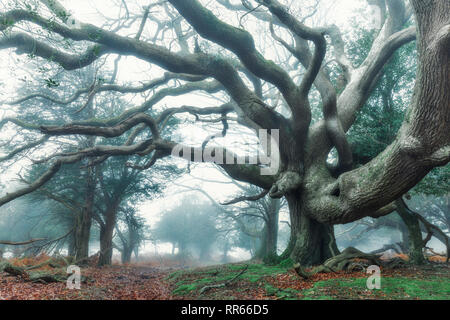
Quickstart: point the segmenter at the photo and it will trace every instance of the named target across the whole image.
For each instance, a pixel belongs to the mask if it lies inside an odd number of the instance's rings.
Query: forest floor
[[[443,263],[433,263],[419,267],[410,266],[394,269],[381,269],[381,289],[369,290],[366,285],[369,274],[362,272],[351,272],[319,273],[306,280],[299,277],[292,268],[286,268],[279,266],[267,266],[260,264],[244,264],[240,263],[176,272],[171,274],[168,279],[172,284],[173,299],[268,299],[272,300],[325,299],[428,299],[450,300],[450,265]],[[247,267],[247,269],[241,276],[227,286],[219,288],[212,288],[201,294],[201,289],[208,285],[224,283],[232,279]]]
[[[21,278],[0,272],[0,300],[33,299],[52,300],[56,299],[93,300],[144,300],[191,299],[195,300],[264,299],[278,300],[285,299],[450,299],[450,264],[433,262],[421,267],[407,266],[402,268],[381,270],[381,289],[368,290],[366,284],[369,274],[362,272],[344,272],[316,274],[307,280],[300,278],[291,267],[279,265],[269,266],[252,262],[247,262],[188,269],[170,266],[162,267],[149,263],[125,265],[115,265],[104,268],[89,267],[81,269],[83,278],[80,290],[68,289],[65,282],[51,283],[33,283]],[[29,265],[31,261],[13,260],[13,265]],[[46,266],[35,272],[52,272],[50,267]],[[219,286],[205,289],[208,286]]]

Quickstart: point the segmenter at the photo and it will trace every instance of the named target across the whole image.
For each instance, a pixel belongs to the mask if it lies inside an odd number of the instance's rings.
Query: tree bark
[[[75,256],[75,251],[76,253],[75,247],[76,249],[75,239],[75,235],[76,230],[74,230],[74,232],[70,235],[69,235],[67,251],[68,249],[68,256],[73,257]]]
[[[289,207],[291,222],[291,239],[288,248],[291,247],[290,257],[295,263],[299,263],[303,266],[319,265],[339,253],[335,239],[333,226],[321,223],[309,218],[305,207],[302,206],[302,202],[297,195],[288,195],[287,198]]]
[[[75,261],[84,261],[88,258],[89,254],[89,249],[90,231],[92,220],[92,212],[90,208],[85,208],[77,217],[75,229]]]
[[[67,38],[92,41],[92,34],[100,35],[94,42],[100,45],[90,49],[84,59],[58,51],[24,33],[17,33],[1,39],[1,48],[17,47],[19,53],[29,53],[56,61],[66,69],[80,68],[91,63],[103,54],[111,52],[135,56],[174,72],[210,76],[221,82],[246,118],[249,127],[271,129],[280,128],[282,166],[279,178],[272,187],[272,179],[264,179],[241,166],[223,166],[231,176],[271,189],[271,195],[289,197],[293,235],[292,258],[303,264],[320,263],[335,252],[336,247],[331,224],[352,222],[372,213],[376,216],[386,213],[383,209],[414,186],[434,167],[448,163],[450,156],[449,106],[450,96],[450,26],[449,22],[450,2],[446,0],[409,0],[416,15],[419,62],[416,86],[412,104],[406,113],[404,122],[395,141],[374,159],[365,165],[336,177],[331,175],[323,180],[317,177],[317,172],[310,170],[311,163],[325,162],[332,147],[340,148],[329,135],[326,125],[338,121],[346,132],[353,122],[356,112],[368,96],[373,81],[391,54],[392,41],[380,47],[376,44],[389,40],[393,31],[404,24],[404,19],[396,20],[394,1],[387,2],[393,20],[388,23],[370,52],[366,70],[358,70],[338,101],[338,120],[334,114],[331,121],[323,121],[317,130],[309,127],[311,116],[307,94],[320,67],[324,54],[312,63],[299,88],[289,78],[289,73],[265,59],[256,49],[250,33],[219,20],[196,0],[171,0],[169,1],[200,35],[235,53],[246,67],[258,77],[273,84],[279,89],[292,112],[292,121],[288,121],[270,109],[248,89],[234,68],[225,60],[203,54],[174,54],[168,49],[115,34],[88,24],[80,24],[79,28],[72,29],[52,22],[52,30]],[[48,181],[59,169],[63,163],[72,163],[87,156],[136,154],[151,146],[168,154],[176,143],[160,139],[157,124],[151,116],[140,114],[125,120],[115,127],[103,128],[89,126],[39,127],[42,133],[54,135],[65,134],[88,134],[109,137],[118,136],[143,121],[149,125],[155,141],[127,147],[102,146],[86,151],[78,156],[58,158],[45,174],[28,187],[17,191],[0,199],[0,205],[36,189]],[[264,5],[297,35],[315,43],[316,52],[320,52],[318,37],[323,39],[323,34],[305,28],[279,6],[276,1],[264,0]],[[2,15],[3,20],[14,23],[21,20],[29,20],[45,28],[49,22],[35,14],[18,10]],[[101,237],[106,243],[112,235],[112,228],[105,226]],[[409,31],[397,41],[398,46],[413,38]],[[0,27],[1,32],[8,27],[9,23]],[[113,250],[110,242],[105,250]],[[297,199],[290,195],[296,192]]]
[[[423,240],[419,220],[415,214],[411,214],[404,204],[402,199],[396,200],[397,211],[399,215],[405,224],[408,230],[408,237],[409,259],[410,263],[420,265],[425,263],[425,258],[423,252],[424,246],[425,244]]]
[[[112,205],[107,209],[105,217],[105,221],[104,225],[100,229],[100,253],[99,257],[98,266],[111,265],[112,261],[113,244],[112,240],[115,226],[118,206],[116,205]]]
[[[399,209],[398,212],[403,221],[408,229],[408,237],[409,257],[409,261],[413,264],[420,265],[425,263],[425,259],[423,253],[424,242],[423,241],[419,221],[415,216],[411,215],[403,210]]]
[[[85,198],[85,205],[82,211],[77,214],[75,221],[75,229],[74,238],[75,246],[74,251],[75,260],[82,262],[86,261],[89,256],[89,249],[90,231],[92,223],[93,208],[94,204],[95,184],[95,180],[94,173],[92,168],[88,168],[87,171],[86,185]]]

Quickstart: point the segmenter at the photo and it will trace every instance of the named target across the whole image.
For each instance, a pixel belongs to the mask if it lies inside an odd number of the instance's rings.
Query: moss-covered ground
[[[165,280],[169,282],[172,290],[173,298],[178,299],[301,299],[309,300],[314,299],[385,299],[450,300],[450,268],[448,264],[434,263],[419,267],[408,265],[402,268],[381,270],[381,289],[367,289],[367,280],[370,275],[363,272],[345,272],[317,274],[307,280],[299,278],[288,263],[272,266],[251,262],[245,263],[231,264],[177,271],[169,275]],[[214,285],[219,285],[227,282],[226,286],[211,289],[201,294],[202,287]],[[246,271],[236,278],[244,269]]]

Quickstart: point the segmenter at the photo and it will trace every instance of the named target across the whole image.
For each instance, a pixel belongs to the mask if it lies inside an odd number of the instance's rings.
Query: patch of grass
[[[178,278],[181,274],[182,276],[183,271],[176,271],[172,273],[167,276],[164,280],[172,280]]]
[[[193,291],[197,289],[197,284],[193,283],[189,284],[187,284],[179,285],[174,291],[173,289],[173,294],[178,295],[184,295],[188,294]]]
[[[447,278],[447,281],[438,278],[422,280],[423,279],[397,278],[386,278],[381,280],[381,290],[385,292],[386,294],[401,297],[402,291],[408,296],[412,298],[425,299],[450,299],[450,282]]]
[[[242,279],[246,279],[251,282],[257,282],[261,280],[265,277],[277,274],[285,273],[287,270],[287,268],[282,267],[278,266],[280,265],[270,266],[262,264],[253,264],[249,266],[247,271],[241,276]]]
[[[282,260],[279,264],[279,266],[285,268],[289,268],[293,267],[294,263],[292,259],[290,258],[286,258],[288,259]]]
[[[381,279],[381,289],[368,290],[366,284],[367,278],[345,279],[333,279],[316,282],[314,287],[303,291],[304,299],[397,299],[408,299],[435,300],[450,299],[450,281],[443,281],[439,278],[417,279],[406,277],[386,277]]]
[[[277,298],[275,299],[282,300],[298,300],[298,291],[294,289],[286,288],[288,289],[283,289],[277,288],[273,286],[270,284],[266,284],[264,288],[267,294],[267,296],[273,296]]]
[[[241,271],[246,268],[248,269],[235,281],[247,281],[251,283],[256,283],[262,281],[264,277],[286,272],[287,268],[278,265],[270,266],[262,264],[247,264],[235,264],[223,265],[225,266],[205,268],[200,270],[196,269],[192,270],[183,270],[177,271],[169,275],[166,279],[172,282],[174,289],[172,294],[179,295],[187,295],[192,294],[201,289],[203,286],[211,284],[220,284],[232,279]]]
[[[286,274],[290,269],[291,261],[286,260],[279,264],[270,266],[263,264],[252,263],[248,264],[242,263],[232,264],[196,269],[176,271],[167,277],[175,296],[186,296],[193,299],[200,298],[199,291],[203,286],[224,283],[236,277],[243,269],[248,268],[229,287],[211,291],[201,298],[224,299],[230,299],[246,297],[267,297],[284,300],[297,299],[312,299],[316,300],[339,299],[450,299],[450,283],[447,269],[401,269],[381,278],[381,289],[368,290],[367,285],[367,277],[337,277],[327,280],[320,280],[305,287],[306,289],[298,290],[298,286],[278,288],[276,282],[268,281],[278,274]]]

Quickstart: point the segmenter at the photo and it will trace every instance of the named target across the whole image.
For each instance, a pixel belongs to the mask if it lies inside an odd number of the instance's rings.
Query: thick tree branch
[[[299,106],[298,99],[298,91],[296,86],[286,71],[272,62],[267,60],[256,50],[253,38],[247,31],[236,28],[218,19],[212,12],[205,8],[196,0],[173,0],[168,2],[170,2],[180,13],[195,29],[200,35],[230,50],[236,54],[242,62],[246,68],[258,77],[267,81],[275,85],[282,93],[294,113],[298,113],[300,108],[302,108],[301,113],[298,118],[305,122],[306,126],[309,125],[310,117],[310,112],[309,107],[303,104]]]
[[[283,69],[264,59],[260,53],[256,51],[254,41],[251,35],[244,30],[236,28],[227,24],[215,17],[213,13],[205,8],[197,0],[171,0],[170,2],[191,25],[205,38],[215,42],[237,54],[240,59],[247,68],[257,76],[276,85],[283,93],[293,89],[295,86],[289,76]]]
[[[354,71],[350,82],[338,98],[337,103],[337,108],[340,121],[345,132],[349,129],[355,120],[357,111],[362,107],[369,96],[369,90],[373,85],[383,67],[392,56],[398,48],[409,42],[413,41],[416,37],[414,28],[409,28],[398,32],[393,35],[380,47],[371,49],[372,53],[359,68]],[[315,159],[319,158],[326,159],[326,157],[333,146],[333,142],[327,137],[326,121],[323,120],[318,122],[311,127],[308,140],[311,147],[308,151],[309,155]]]
[[[108,49],[103,46],[95,45],[90,47],[81,55],[65,53],[52,47],[41,41],[35,39],[24,33],[11,33],[0,38],[0,49],[11,48],[13,47],[17,48],[16,53],[21,54],[25,53],[34,55],[59,63],[64,69],[69,70],[78,69],[89,65],[96,60],[102,55],[108,53]]]
[[[424,7],[423,2],[411,0],[416,12],[417,28],[417,49],[420,58],[418,68],[415,90],[412,103],[394,142],[375,158],[364,166],[343,174],[338,178],[337,182],[330,182],[330,187],[324,189],[322,199],[313,203],[311,209],[314,213],[312,217],[322,222],[343,223],[357,220],[397,199],[415,185],[435,166],[444,165],[448,162],[448,147],[450,143],[450,134],[449,128],[450,111],[448,107],[450,99],[450,93],[446,88],[450,87],[450,57],[448,49],[445,43],[439,43],[433,47],[429,47],[432,40],[436,38],[436,32],[448,23],[448,15],[443,13],[450,13],[450,2],[444,1],[428,1],[428,5]],[[398,40],[404,38],[408,30],[396,34],[391,37],[389,42],[380,49],[372,49],[380,51],[387,47],[390,52],[395,45],[403,42]],[[350,123],[346,121],[344,128]],[[308,181],[313,177],[307,177]]]
[[[26,194],[28,194],[38,189],[46,183],[58,172],[62,165],[75,163],[86,157],[95,157],[107,155],[113,156],[116,155],[130,155],[145,151],[154,141],[150,139],[130,146],[120,146],[102,145],[82,150],[67,156],[63,156],[55,160],[51,166],[38,178],[27,186],[19,189],[11,193],[6,193],[6,195],[0,198],[0,206],[1,206],[9,202]]]
[[[41,126],[40,129],[42,133],[50,135],[65,135],[78,134],[98,136],[109,137],[116,137],[121,135],[133,127],[139,124],[144,123],[149,127],[151,131],[154,138],[157,139],[159,138],[159,132],[156,121],[150,116],[144,113],[139,113],[131,117],[112,127],[101,127],[84,125],[73,125],[71,124],[63,126]]]

